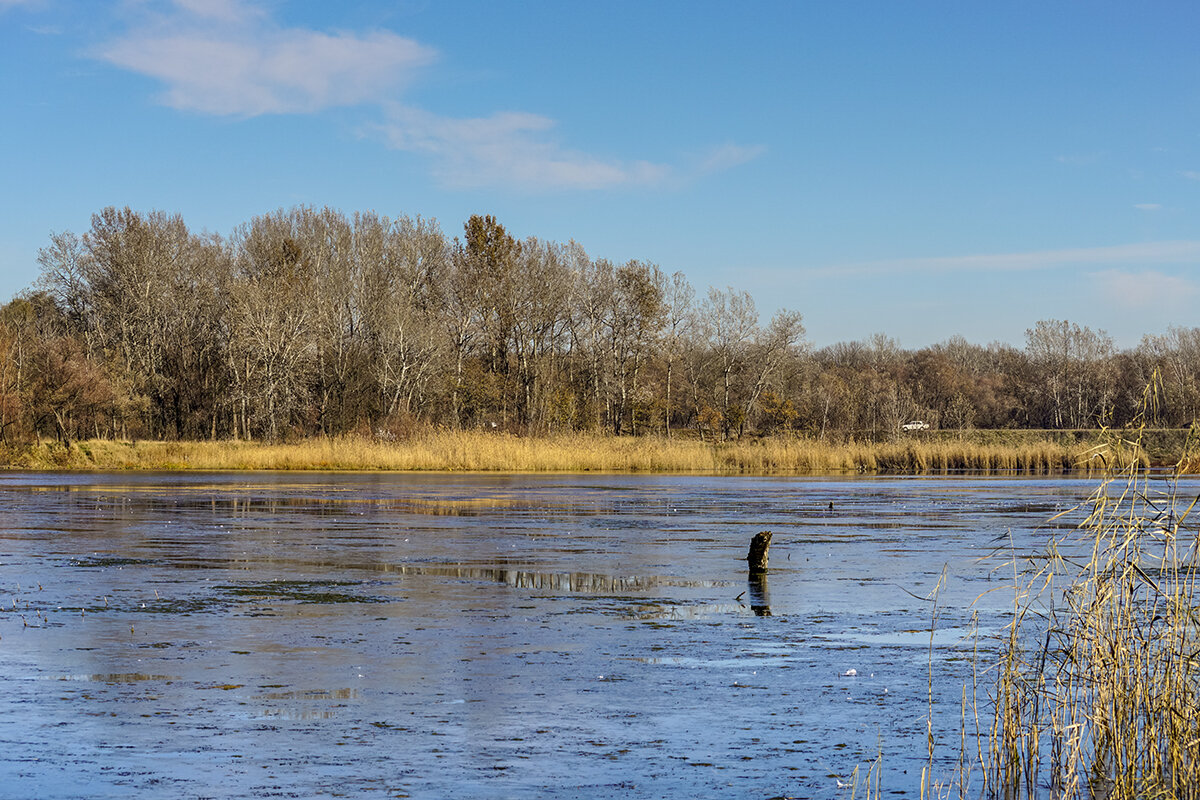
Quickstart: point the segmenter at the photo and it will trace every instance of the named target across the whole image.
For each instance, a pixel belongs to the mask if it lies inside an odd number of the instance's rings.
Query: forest
[[[579,243],[514,238],[493,216],[473,215],[452,238],[433,219],[297,207],[255,217],[225,236],[190,231],[180,215],[108,207],[93,215],[88,231],[53,233],[39,255],[38,283],[0,309],[0,432],[5,442],[52,439],[283,440],[351,434],[391,440],[419,427],[493,430],[532,435],[572,431],[692,437],[713,441],[790,432],[826,441],[888,441],[901,435],[903,424],[920,419],[936,429],[1080,429],[1125,425],[1137,416],[1149,383],[1156,387],[1146,422],[1157,427],[1189,427],[1200,409],[1200,328],[1173,327],[1120,351],[1106,333],[1063,320],[1038,320],[1026,333],[1024,346],[973,344],[958,336],[919,350],[905,350],[884,334],[816,349],[809,345],[799,312],[782,310],[763,321],[750,294],[727,286],[697,291],[684,275],[638,259],[619,264],[589,255]]]

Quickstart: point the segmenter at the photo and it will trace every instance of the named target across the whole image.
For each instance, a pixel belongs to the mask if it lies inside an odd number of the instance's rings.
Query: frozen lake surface
[[[885,796],[919,797],[932,669],[940,770],[948,776],[958,750],[961,689],[971,676],[972,615],[984,635],[998,630],[1013,593],[1004,590],[1009,554],[1036,554],[1063,521],[1047,522],[1092,492],[1095,480],[970,477],[806,479],[604,475],[212,474],[0,474],[0,796],[50,798],[308,797],[679,798],[850,797],[838,784],[883,753]],[[761,529],[775,532],[766,586],[748,585],[744,560],[750,537]],[[922,601],[946,567],[930,655],[932,604]]]

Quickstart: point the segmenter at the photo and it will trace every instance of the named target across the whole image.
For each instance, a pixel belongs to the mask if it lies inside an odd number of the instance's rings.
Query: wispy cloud
[[[1200,263],[1200,240],[1175,240],[1100,247],[1034,251],[1029,252],[922,258],[908,258],[854,263],[816,268],[809,273],[820,275],[844,275],[913,272],[1012,271],[1030,271],[1062,268],[1075,266],[1172,264]]]
[[[1089,275],[1104,296],[1122,306],[1136,309],[1159,308],[1166,310],[1179,309],[1193,302],[1200,294],[1200,284],[1179,276],[1169,275],[1156,270],[1134,271],[1114,270],[1095,271]]]
[[[138,0],[139,20],[125,35],[94,51],[98,59],[156,80],[165,86],[159,100],[169,107],[208,114],[251,117],[258,115],[312,113],[339,106],[368,106],[378,108],[381,121],[369,126],[389,147],[426,157],[435,178],[451,188],[498,186],[528,191],[585,190],[669,185],[742,164],[760,155],[763,148],[726,144],[705,154],[698,165],[682,168],[652,162],[604,157],[570,148],[556,138],[557,122],[548,116],[520,111],[503,111],[477,117],[446,117],[402,102],[403,89],[439,56],[434,48],[389,31],[327,32],[279,25],[262,6],[248,0]]]
[[[463,188],[491,185],[504,185],[524,189],[599,189],[632,185],[653,185],[663,182],[672,172],[668,166],[644,161],[624,162],[603,159],[564,147],[553,138],[554,120],[540,115],[520,112],[500,112],[484,118],[453,118],[410,107],[396,105],[390,108],[384,134],[389,145],[397,149],[426,154],[433,159],[435,175],[446,185]]]
[[[33,6],[41,3],[43,0],[0,0],[0,12],[20,6]]]
[[[401,105],[390,106],[387,125],[382,126],[383,136],[392,148],[425,154],[433,159],[435,176],[446,185],[459,188],[499,185],[525,190],[593,190],[624,187],[677,186],[715,172],[730,169],[753,160],[765,152],[765,146],[745,147],[734,144],[719,146],[680,166],[644,161],[625,161],[603,158],[565,147],[553,136],[558,122],[545,116],[522,112],[500,112],[484,118],[452,118]]]
[[[1154,203],[1140,203],[1133,205],[1133,208],[1144,211],[1157,211],[1163,208],[1162,204]]]
[[[699,163],[698,170],[700,174],[722,171],[747,163],[757,158],[766,152],[766,147],[761,145],[748,147],[730,143],[715,148],[704,154]]]
[[[1187,170],[1180,173],[1184,178],[1191,180],[1200,181],[1200,171]]]

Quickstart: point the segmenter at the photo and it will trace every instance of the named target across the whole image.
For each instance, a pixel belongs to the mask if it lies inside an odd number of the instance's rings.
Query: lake
[[[850,797],[840,783],[882,754],[884,795],[919,797],[932,677],[938,774],[948,778],[958,750],[962,687],[972,673],[973,629],[995,634],[1012,603],[1010,554],[1035,555],[1067,520],[1048,521],[1092,493],[1094,479],[973,477],[796,479],[687,476],[256,473],[88,474],[0,474],[4,518],[0,546],[0,796],[49,798],[308,797]],[[748,583],[745,559],[749,540],[760,529],[775,533],[766,585]],[[947,578],[935,605],[926,599],[945,570]]]

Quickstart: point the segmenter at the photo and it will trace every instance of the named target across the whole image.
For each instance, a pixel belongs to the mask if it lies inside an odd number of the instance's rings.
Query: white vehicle
[[[920,431],[927,430],[931,427],[927,422],[921,421],[911,421],[901,426],[904,431]]]

